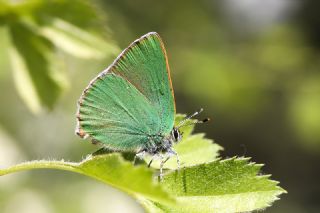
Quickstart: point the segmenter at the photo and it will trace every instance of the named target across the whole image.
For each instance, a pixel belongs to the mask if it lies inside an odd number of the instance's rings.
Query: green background
[[[15,13],[7,13],[2,4],[0,7],[0,168],[26,160],[41,159],[61,159],[79,161],[97,148],[74,135],[76,103],[82,91],[91,79],[111,63],[118,53],[138,37],[150,31],[157,31],[164,41],[168,53],[178,113],[190,113],[203,106],[205,110],[201,116],[211,118],[212,122],[205,125],[198,125],[196,131],[205,133],[226,149],[221,153],[223,157],[240,156],[250,156],[254,162],[265,163],[264,173],[272,175],[272,179],[278,180],[288,193],[265,212],[318,212],[320,208],[318,197],[320,186],[318,182],[320,175],[316,164],[320,159],[320,82],[319,63],[320,31],[318,10],[319,2],[308,0],[303,1],[273,0],[264,2],[251,0],[201,1],[149,1],[145,0],[105,1],[19,1],[31,4]],[[0,177],[0,212],[120,212],[142,212],[141,207],[132,199],[119,191],[84,177],[59,171],[36,171]],[[14,26],[17,16],[27,20],[31,16],[39,26],[51,25],[48,16],[58,17],[89,33],[105,40],[106,48],[101,50],[96,43],[92,43],[92,47],[97,49],[97,54],[87,58],[79,57],[80,50],[77,45],[69,52],[56,45],[48,46],[58,57],[50,63],[54,65],[58,64],[65,78],[57,84],[44,84],[41,91],[42,96],[41,111],[32,111],[18,88],[15,74],[10,64],[9,50],[13,44],[23,46],[28,38],[26,34],[15,31],[8,32],[8,28]],[[30,69],[34,76],[42,76],[41,58],[35,54],[27,54],[33,62],[38,62],[40,73],[35,73],[35,69]],[[105,50],[106,54],[102,57],[92,57]]]

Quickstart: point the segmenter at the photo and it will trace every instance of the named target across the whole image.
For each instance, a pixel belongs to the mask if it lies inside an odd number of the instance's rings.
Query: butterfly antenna
[[[205,118],[205,119],[199,121],[199,120],[194,121],[191,123],[185,124],[188,120],[195,116],[199,114],[203,111],[203,108],[201,108],[192,114],[188,116],[180,122],[176,128],[178,129],[183,126],[186,126],[195,124],[208,122],[210,120],[209,118]]]

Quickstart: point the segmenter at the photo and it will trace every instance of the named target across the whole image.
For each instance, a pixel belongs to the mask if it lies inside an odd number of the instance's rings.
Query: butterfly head
[[[171,135],[173,139],[173,142],[178,143],[182,138],[182,134],[179,130],[178,128],[174,127],[172,131],[171,130]]]
[[[193,125],[199,123],[204,123],[210,121],[209,117],[202,120],[192,120],[192,122],[188,122],[191,118],[197,115],[203,111],[202,107],[201,109],[200,109],[191,115],[188,116],[184,119],[175,127],[173,129],[171,132],[171,136],[172,136],[174,142],[177,143],[182,139],[182,133],[179,129],[182,127],[190,125]]]

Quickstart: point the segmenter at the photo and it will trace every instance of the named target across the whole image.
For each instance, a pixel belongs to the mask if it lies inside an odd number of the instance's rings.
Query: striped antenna
[[[204,123],[210,121],[210,119],[209,118],[205,118],[205,119],[199,121],[199,120],[194,121],[191,123],[186,124],[187,121],[193,117],[198,115],[199,114],[203,111],[203,108],[201,108],[192,114],[188,116],[180,122],[176,128],[177,129],[182,128],[180,127],[191,125],[200,123]]]

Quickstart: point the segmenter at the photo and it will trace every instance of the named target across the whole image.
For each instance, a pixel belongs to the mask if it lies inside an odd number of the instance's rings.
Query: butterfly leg
[[[148,169],[150,167],[154,159],[154,155],[148,164]]]
[[[180,170],[180,159],[178,154],[175,150],[171,149],[167,152],[171,155],[175,155],[176,157],[177,165],[177,169]]]
[[[163,179],[163,166],[165,162],[163,160],[163,156],[161,155],[160,169],[160,175],[159,175],[160,177],[160,181],[164,180]]]
[[[163,167],[166,162],[170,159],[170,156],[166,156],[168,157],[164,160],[162,159],[164,159],[162,155],[161,155],[160,170],[160,180],[163,180]]]

